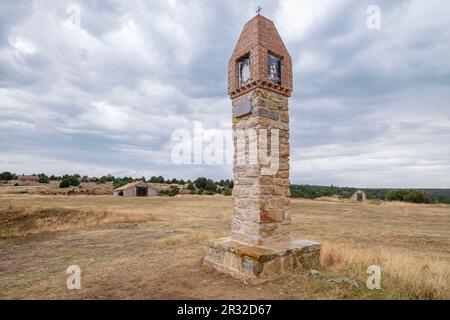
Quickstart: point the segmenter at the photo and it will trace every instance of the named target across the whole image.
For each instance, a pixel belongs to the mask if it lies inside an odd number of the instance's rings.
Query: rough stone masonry
[[[245,25],[230,59],[228,69],[228,90],[233,106],[234,159],[233,217],[230,237],[210,241],[205,250],[204,263],[224,272],[253,283],[257,283],[273,279],[286,273],[307,270],[319,264],[320,244],[313,241],[292,239],[289,233],[288,226],[290,222],[290,195],[289,162],[290,156],[288,100],[292,91],[292,60],[272,21],[258,14]]]

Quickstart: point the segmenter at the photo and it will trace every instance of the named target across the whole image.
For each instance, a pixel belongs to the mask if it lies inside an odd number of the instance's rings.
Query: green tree
[[[205,186],[204,190],[206,190],[208,192],[212,193],[216,193],[217,191],[217,186],[214,181],[213,181],[209,179],[208,179]]]
[[[63,179],[63,181],[62,179],[59,185],[60,188],[69,188],[70,186],[70,184],[68,180],[67,179]]]
[[[67,174],[62,176],[62,180],[67,180],[70,186],[79,186],[80,182],[78,176],[80,175],[67,175]]]
[[[65,179],[69,182],[70,186],[79,186],[80,182],[79,179],[75,176],[69,176]]]
[[[14,174],[10,172],[6,171],[1,173],[0,174],[0,180],[4,180],[8,181],[17,179],[17,176]]]
[[[224,181],[224,187],[226,187],[232,189],[233,189],[234,185],[234,184],[233,180],[230,180],[228,179]]]
[[[152,176],[149,182],[152,183],[165,183],[164,177],[160,176],[159,177],[153,176]]]
[[[48,176],[42,173],[43,174],[39,174],[39,178],[38,182],[41,183],[48,184],[49,182],[50,181]]]
[[[209,180],[204,177],[201,177],[197,178],[194,182],[195,185],[198,189],[205,190],[205,189],[208,181]]]

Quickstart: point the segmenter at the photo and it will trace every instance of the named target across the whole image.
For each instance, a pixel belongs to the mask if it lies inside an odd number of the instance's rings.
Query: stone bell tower
[[[234,158],[233,218],[231,228],[231,237],[210,241],[206,249],[204,263],[242,279],[252,282],[266,281],[285,273],[300,269],[307,269],[317,264],[320,252],[320,244],[306,240],[293,240],[288,232],[290,200],[289,159],[290,155],[288,101],[292,91],[292,60],[273,22],[259,14],[246,23],[228,63],[228,93],[232,101],[233,111]]]
[[[272,21],[258,14],[245,25],[228,65],[228,90],[233,106],[233,131],[246,136],[245,146],[236,136],[235,142],[234,186],[233,193],[234,215],[232,226],[232,238],[257,245],[286,240],[288,236],[286,224],[289,223],[289,199],[290,193],[289,170],[289,160],[290,154],[289,137],[288,99],[292,90],[292,63],[291,58]],[[264,162],[262,150],[267,150],[266,155],[271,155],[270,160]],[[280,139],[271,145],[272,140],[268,137],[273,135]],[[270,154],[271,150],[278,154]],[[251,162],[251,157],[257,160]]]

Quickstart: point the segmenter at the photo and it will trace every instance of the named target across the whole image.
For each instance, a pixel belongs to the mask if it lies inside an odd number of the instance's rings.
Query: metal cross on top
[[[260,6],[258,6],[256,12],[259,16],[262,9]]]

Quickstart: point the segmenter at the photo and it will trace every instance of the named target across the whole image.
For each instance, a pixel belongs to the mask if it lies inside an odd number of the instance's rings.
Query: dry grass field
[[[322,241],[321,271],[332,276],[351,276],[360,278],[364,286],[357,288],[346,285],[331,283],[325,279],[311,279],[300,274],[292,275],[262,285],[252,286],[201,266],[202,248],[205,240],[228,235],[232,216],[231,197],[215,196],[189,196],[142,198],[116,198],[104,195],[71,195],[8,194],[0,192],[0,299],[257,299],[450,299],[450,205],[417,205],[367,204],[339,201],[292,200],[292,233],[295,237]],[[382,272],[382,290],[368,290],[365,286],[366,268],[372,264],[380,265]],[[74,263],[82,269],[81,290],[67,290],[65,269]]]
[[[15,180],[5,183],[0,184],[0,194],[29,194],[52,195],[108,195],[112,194],[113,190],[112,182],[100,183],[91,182],[83,183],[76,187],[72,186],[68,188],[59,188],[59,181],[51,181],[47,184],[43,184],[35,182],[22,182]]]

